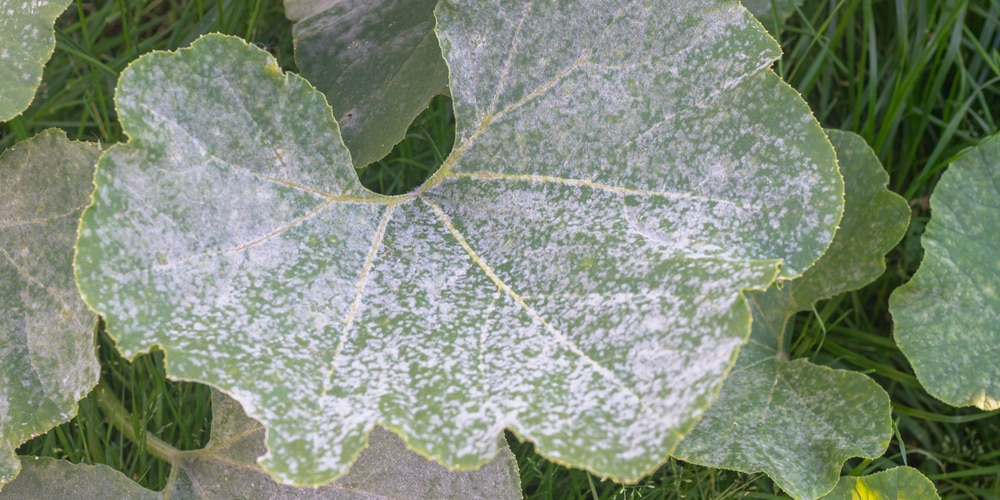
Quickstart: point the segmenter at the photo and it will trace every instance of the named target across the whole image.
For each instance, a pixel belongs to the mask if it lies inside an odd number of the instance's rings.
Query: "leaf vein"
[[[344,319],[344,326],[331,359],[329,369],[329,374],[325,379],[321,397],[325,397],[333,381],[336,370],[336,364],[340,354],[347,342],[347,338],[357,314],[368,279],[379,249],[382,244],[388,225],[394,211],[395,205],[387,205],[386,210],[382,217],[378,228],[374,236],[370,250],[362,267],[352,302]]]
[[[476,266],[480,268],[494,284],[516,303],[523,310],[536,321],[543,325],[546,331],[551,335],[564,347],[593,369],[600,376],[634,398],[644,410],[659,417],[648,402],[622,381],[610,370],[591,358],[570,339],[554,327],[533,308],[502,279],[493,270],[471,246],[464,236],[459,232],[450,219],[440,206],[425,198],[421,198],[437,216],[449,233],[454,237]]]
[[[654,196],[672,199],[686,199],[712,203],[721,203],[745,209],[752,208],[741,202],[678,191],[662,191],[628,188],[595,182],[589,179],[576,179],[554,176],[530,174],[510,174],[480,171],[478,172],[456,172],[449,175],[453,178],[465,178],[481,180],[499,180],[511,182],[525,182],[558,184],[585,187],[597,190],[610,192],[622,195]]]
[[[498,101],[508,79],[511,66],[517,51],[517,47],[523,25],[528,16],[528,12],[534,2],[528,1],[525,2],[520,21],[515,29],[512,39],[510,43],[510,48],[503,68],[499,76],[499,80],[495,91],[487,111],[487,116],[491,115],[495,112]]]
[[[143,102],[142,107],[151,114],[159,118],[174,131],[178,131],[202,149],[203,154],[207,157],[215,160],[220,164],[234,171],[243,173],[261,180],[319,195],[328,198],[339,198],[344,201],[356,201],[362,203],[366,202],[381,203],[385,202],[377,199],[371,200],[364,197],[354,196],[345,196],[341,194],[334,193],[297,183],[289,179],[276,177],[263,174],[238,165],[214,153],[203,140],[190,132],[178,122],[162,114]],[[342,192],[344,191],[340,181],[336,181]]]

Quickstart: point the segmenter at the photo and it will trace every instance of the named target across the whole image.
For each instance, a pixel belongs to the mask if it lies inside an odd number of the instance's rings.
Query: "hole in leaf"
[[[380,194],[391,195],[405,194],[419,186],[437,170],[451,151],[455,136],[455,123],[451,99],[444,95],[437,95],[432,98],[427,109],[417,116],[409,127],[404,139],[383,159],[360,170],[359,175],[362,184],[367,188]]]

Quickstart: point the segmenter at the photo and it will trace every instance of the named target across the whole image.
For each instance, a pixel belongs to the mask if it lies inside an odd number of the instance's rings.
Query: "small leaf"
[[[447,92],[448,72],[434,30],[433,10],[438,0],[285,0],[286,15],[297,23],[293,27],[296,62],[301,74],[326,95],[339,124],[344,141],[351,153],[355,167],[363,167],[382,158],[403,138],[409,125],[426,106],[433,95]]]
[[[800,278],[784,282],[781,287],[749,294],[754,321],[749,343],[742,348],[735,368],[726,381],[718,399],[675,453],[681,459],[705,465],[749,472],[764,471],[783,489],[795,498],[816,498],[834,487],[844,460],[857,456],[874,458],[884,453],[890,438],[890,403],[887,394],[872,380],[863,374],[814,365],[803,359],[788,361],[786,347],[790,317],[819,300],[863,286],[880,275],[885,269],[883,257],[902,237],[909,216],[906,201],[886,189],[888,177],[862,138],[850,133],[829,131],[845,180],[846,200],[844,218],[828,252]]]
[[[861,477],[842,477],[834,490],[822,498],[826,500],[936,500],[940,499],[932,482],[915,469],[903,466]]]
[[[17,144],[0,155],[0,361],[0,487],[12,479],[20,468],[14,451],[20,444],[72,418],[77,409],[77,401],[87,394],[98,380],[99,368],[94,345],[96,318],[79,298],[72,274],[73,247],[80,215],[89,200],[94,166],[100,151],[93,145],[68,141],[62,131],[46,130],[37,136]]]
[[[890,297],[889,306],[895,325],[894,336],[901,350],[910,361],[920,382],[931,395],[952,406],[975,406],[984,410],[1000,410],[1000,368],[995,350],[1000,343],[1000,264],[997,236],[1000,232],[1000,134],[985,141],[954,162],[942,176],[930,198],[932,214],[921,241],[926,255],[910,282],[896,289]]]
[[[207,382],[228,392],[269,429],[264,467],[285,483],[323,484],[344,473],[376,424],[403,435],[411,448],[451,468],[478,467],[496,454],[496,437],[509,427],[553,459],[622,480],[636,480],[661,464],[707,408],[749,332],[750,317],[743,293],[803,273],[827,248],[842,214],[843,186],[829,142],[798,95],[767,69],[780,50],[738,3],[655,2],[637,10],[603,2],[554,4],[510,1],[496,5],[439,3],[438,34],[449,66],[457,123],[456,146],[437,174],[407,196],[381,197],[362,188],[323,96],[297,76],[281,74],[270,56],[229,37],[209,36],[174,54],[152,53],[136,61],[120,77],[117,110],[131,142],[110,149],[99,165],[94,205],[84,215],[76,265],[84,299],[106,318],[108,330],[129,357],[155,343],[166,351],[170,376]]]
[[[55,46],[53,27],[55,20],[72,1],[70,0],[0,0],[0,83],[0,122],[8,120],[20,114],[31,102],[41,82],[43,67],[52,54]]]
[[[521,497],[516,459],[505,443],[498,443],[499,455],[477,471],[450,471],[433,462],[410,451],[400,438],[382,429],[375,430],[349,473],[334,483],[318,489],[279,485],[255,464],[255,459],[266,451],[264,446],[265,430],[259,423],[247,417],[238,404],[220,392],[213,390],[212,405],[213,420],[211,439],[204,449],[177,452],[168,484],[162,494],[145,489],[112,468],[101,465],[73,465],[66,461],[34,457],[21,457],[26,466],[21,475],[0,493],[0,499],[75,498],[166,498],[175,500],[209,498],[325,499],[416,498],[457,499],[471,498],[516,499]]]

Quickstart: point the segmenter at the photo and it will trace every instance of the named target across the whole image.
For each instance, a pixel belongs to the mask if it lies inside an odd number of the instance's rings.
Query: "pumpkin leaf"
[[[345,473],[376,424],[404,436],[410,448],[450,468],[476,468],[497,454],[497,435],[509,427],[552,459],[621,480],[636,480],[662,463],[711,402],[749,332],[750,316],[743,293],[800,275],[825,252],[841,216],[843,187],[832,148],[801,98],[766,67],[780,54],[777,45],[736,1],[707,7],[680,0],[633,8],[598,2],[555,6],[511,1],[494,4],[442,2],[436,9],[438,35],[449,69],[457,123],[456,146],[439,171],[413,192],[392,198],[362,188],[324,97],[298,76],[282,74],[271,56],[236,39],[211,35],[176,53],[149,53],[122,72],[116,106],[130,142],[106,152],[97,170],[94,203],[84,215],[76,262],[79,285],[86,301],[106,318],[108,331],[128,357],[158,343],[166,353],[171,377],[208,382],[230,394],[269,429],[263,467],[284,483],[324,484]]]
[[[369,437],[368,444],[348,474],[334,483],[318,489],[279,485],[256,465],[255,459],[266,451],[264,445],[265,430],[260,424],[245,415],[238,403],[218,391],[213,391],[212,402],[213,421],[211,438],[204,449],[176,452],[170,461],[173,468],[164,492],[146,490],[122,474],[107,466],[76,464],[50,458],[22,457],[26,470],[0,494],[0,498],[159,498],[172,499],[223,498],[315,499],[424,498],[480,498],[515,499],[521,496],[516,459],[505,443],[499,443],[500,453],[492,461],[475,471],[450,471],[433,462],[410,451],[400,438],[382,429],[376,429]]]
[[[285,0],[286,15],[294,21],[295,59],[301,74],[326,95],[339,124],[344,142],[350,151],[356,168],[363,167],[384,157],[404,136],[409,125],[426,106],[432,96],[447,92],[448,70],[433,30],[435,22],[433,12],[438,0]]]
[[[29,439],[71,419],[77,410],[77,402],[98,382],[99,370],[94,344],[96,319],[79,297],[72,274],[73,249],[79,219],[91,191],[93,169],[100,151],[95,145],[68,141],[64,133],[50,129],[5,151],[0,160],[0,327],[0,487],[12,480],[21,468],[14,449]]]
[[[890,438],[891,410],[888,396],[872,379],[860,373],[819,366],[802,359],[788,360],[787,348],[792,316],[833,295],[861,287],[878,277],[885,270],[884,256],[904,235],[909,209],[904,199],[886,189],[888,177],[872,151],[858,135],[830,130],[830,137],[836,149],[845,181],[846,201],[842,223],[827,253],[802,276],[765,291],[749,293],[754,320],[750,339],[740,352],[737,364],[724,384],[720,396],[676,452],[677,457],[700,464],[748,472],[763,471],[794,498],[817,498],[836,486],[843,461],[856,456],[875,458],[884,453]]]
[[[893,317],[895,340],[912,365],[916,376],[931,395],[952,406],[975,406],[984,410],[1000,410],[1000,372],[994,351],[1000,340],[1000,263],[997,257],[997,236],[1000,232],[1000,135],[990,138],[952,163],[942,176],[930,198],[931,219],[921,240],[925,253],[922,263],[910,282],[896,289],[890,297],[889,306]]]
[[[54,51],[55,43],[53,28],[55,20],[71,2],[71,0],[0,0],[0,83],[0,122],[5,121],[17,116],[29,106],[41,82],[43,67]]]
[[[932,482],[917,470],[910,467],[903,466],[861,477],[854,477],[846,476],[841,478],[836,487],[831,493],[823,497],[826,500],[853,500],[857,499],[872,500],[936,500],[940,498]]]

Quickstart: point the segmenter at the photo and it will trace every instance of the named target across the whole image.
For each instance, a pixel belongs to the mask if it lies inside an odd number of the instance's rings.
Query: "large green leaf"
[[[885,269],[883,256],[902,238],[908,219],[908,206],[902,198],[886,189],[888,178],[877,159],[861,137],[848,133],[829,131],[845,178],[846,203],[843,221],[827,253],[800,278],[786,281],[779,287],[749,294],[754,321],[749,343],[742,348],[735,368],[724,384],[720,396],[676,452],[679,458],[701,464],[745,471],[764,471],[792,496],[799,498],[817,498],[835,487],[844,460],[857,456],[874,458],[883,454],[889,442],[891,412],[888,395],[870,378],[860,373],[814,365],[806,360],[788,360],[787,348],[792,315],[810,308],[815,302],[864,285],[878,277]]]
[[[897,467],[889,470],[861,477],[842,477],[836,487],[831,493],[823,497],[826,500],[936,500],[940,498],[932,482],[917,470],[909,467]]]
[[[976,406],[985,410],[1000,409],[1000,366],[996,350],[1000,342],[1000,254],[997,237],[1000,233],[1000,134],[989,139],[954,162],[942,176],[930,199],[932,215],[921,240],[926,256],[910,282],[893,291],[889,304],[895,325],[895,341],[910,361],[919,380],[930,394],[953,406]]]
[[[439,172],[414,192],[398,197],[377,196],[361,187],[323,96],[298,77],[281,74],[269,55],[230,37],[206,36],[188,50],[147,55],[122,73],[116,105],[130,142],[107,152],[98,168],[95,202],[84,216],[76,264],[84,299],[106,318],[108,330],[129,357],[155,343],[166,350],[170,375],[209,383],[228,392],[269,429],[264,467],[283,481],[319,485],[345,472],[376,424],[401,433],[412,448],[451,468],[473,468],[493,457],[501,429],[512,428],[550,458],[622,480],[635,480],[663,462],[708,406],[749,332],[750,315],[742,292],[801,274],[826,250],[841,216],[843,187],[832,148],[800,97],[766,68],[779,54],[777,46],[738,3],[661,2],[645,7],[579,2],[558,6],[512,2],[438,5],[437,28],[449,67],[457,121],[457,145]]]
[[[14,451],[20,444],[71,418],[76,412],[78,400],[88,393],[97,381],[99,373],[93,338],[96,318],[79,298],[72,274],[73,249],[79,218],[89,200],[94,166],[100,151],[93,145],[68,141],[62,131],[48,130],[33,138],[15,145],[0,156],[0,361],[0,487],[14,478],[20,466]]]
[[[162,493],[146,490],[122,474],[106,466],[75,465],[57,459],[24,457],[24,472],[0,494],[0,499],[78,498],[167,498],[175,500],[205,498],[332,499],[411,498],[458,499],[473,498],[514,499],[522,497],[515,457],[503,442],[498,456],[477,471],[450,471],[408,450],[401,439],[382,429],[373,430],[366,447],[348,474],[334,483],[318,489],[279,485],[253,462],[264,452],[264,428],[257,422],[247,417],[237,403],[220,392],[213,391],[213,420],[211,441],[203,449],[175,452],[168,484]]]
[[[70,4],[72,0],[0,0],[0,83],[0,121],[5,121],[18,115],[30,104],[41,82],[43,66],[52,54],[55,46],[55,38],[53,34],[53,24],[60,13]]]
[[[433,30],[435,22],[433,12],[438,0],[285,0],[286,16],[297,22],[293,28],[296,62],[301,74],[326,95],[340,126],[344,142],[350,151],[356,167],[362,167],[383,157],[403,138],[410,123],[424,109],[433,95],[447,92],[448,70]]]

